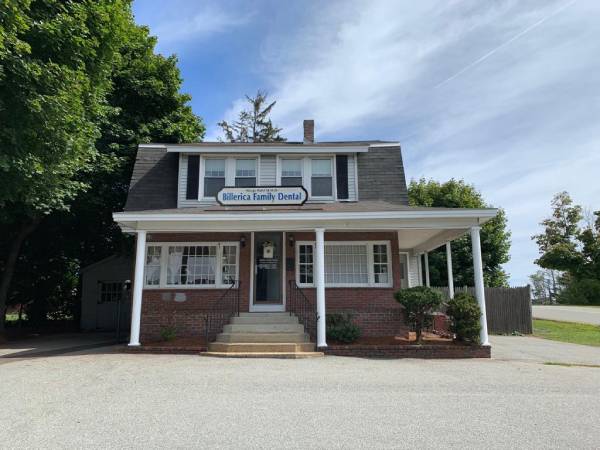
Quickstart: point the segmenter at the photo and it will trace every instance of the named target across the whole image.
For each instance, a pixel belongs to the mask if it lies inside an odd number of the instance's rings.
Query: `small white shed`
[[[131,280],[133,267],[133,258],[114,255],[83,268],[82,275],[81,322],[81,329],[86,331],[97,330],[128,330],[130,325],[131,304],[130,297],[129,280]]]

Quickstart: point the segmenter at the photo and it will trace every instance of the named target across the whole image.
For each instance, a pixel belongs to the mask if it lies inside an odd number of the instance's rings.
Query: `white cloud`
[[[233,8],[226,10],[216,6],[215,4],[205,3],[199,8],[194,7],[191,11],[182,10],[178,9],[174,15],[168,15],[159,19],[158,24],[152,28],[152,34],[159,36],[159,44],[162,46],[167,46],[184,41],[192,41],[195,43],[214,35],[232,31],[233,29],[246,24],[251,20],[253,14],[244,12]]]
[[[508,1],[491,3],[478,1],[436,2],[365,1],[320,4],[306,14],[310,20],[287,32],[268,35],[262,45],[262,69],[273,98],[278,100],[273,119],[292,138],[300,138],[302,118],[315,118],[317,138],[388,138],[401,140],[409,178],[423,176],[444,180],[455,177],[474,183],[491,203],[506,208],[513,233],[513,258],[507,267],[516,283],[525,283],[538,252],[530,238],[537,230],[537,223],[549,213],[549,202],[555,191],[568,190],[579,203],[599,208],[600,189],[597,174],[600,163],[600,131],[596,122],[600,112],[600,59],[600,29],[597,25],[600,3],[562,0],[539,2]]]

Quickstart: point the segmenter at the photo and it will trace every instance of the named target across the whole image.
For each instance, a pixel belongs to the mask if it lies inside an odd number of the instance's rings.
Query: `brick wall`
[[[205,330],[204,314],[208,311],[218,309],[219,301],[227,289],[147,289],[143,291],[141,326],[141,343],[160,339],[160,330],[164,327],[173,326],[176,330],[178,336],[204,336]],[[240,248],[240,291],[240,311],[248,311],[249,277],[250,253],[250,233],[152,233],[147,236],[148,242],[239,242],[242,235],[246,237],[246,245]],[[184,293],[186,298],[184,302],[175,301],[175,293]]]
[[[349,313],[353,315],[354,320],[361,328],[362,336],[387,336],[405,333],[408,329],[404,322],[403,310],[393,297],[394,292],[400,289],[400,272],[397,233],[393,232],[325,232],[325,241],[380,240],[389,240],[391,249],[393,288],[326,288],[326,313]],[[314,233],[299,233],[294,233],[295,241],[314,241]],[[310,301],[316,301],[316,288],[301,288]],[[295,248],[287,247],[287,257],[295,257]],[[287,281],[295,280],[295,272],[287,272]]]
[[[393,293],[400,288],[400,272],[398,255],[397,234],[393,232],[331,232],[324,235],[327,241],[378,240],[389,240],[391,249],[393,288],[326,288],[326,304],[328,313],[351,313],[355,321],[361,328],[364,336],[387,336],[405,333],[409,328],[404,324],[403,311],[393,297]],[[159,339],[161,327],[174,326],[179,336],[204,336],[204,313],[217,305],[225,290],[221,289],[144,289],[142,306],[141,335],[142,343]],[[148,242],[223,242],[230,241],[239,242],[242,233],[153,233],[148,235]],[[246,245],[240,248],[240,308],[242,312],[249,311],[249,297],[251,241],[250,233],[245,233]],[[314,233],[302,232],[293,233],[295,241],[314,240]],[[315,302],[315,288],[303,288],[304,293],[311,301]],[[286,243],[286,258],[295,258],[295,248]],[[186,298],[183,302],[175,302],[175,293],[184,293]],[[286,271],[286,281],[295,280],[295,271]]]

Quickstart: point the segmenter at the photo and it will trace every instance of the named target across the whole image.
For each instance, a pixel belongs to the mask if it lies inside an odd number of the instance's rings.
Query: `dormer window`
[[[311,197],[331,198],[333,194],[332,183],[333,178],[332,161],[331,157],[324,159],[311,159]]]
[[[236,162],[235,187],[252,187],[257,185],[256,173],[257,173],[257,159],[236,159],[235,164]]]
[[[302,169],[303,163],[302,159],[282,159],[281,162],[282,166],[281,171],[281,186],[303,186],[303,178]]]
[[[219,190],[226,185],[225,168],[225,159],[219,159],[207,158],[204,162],[204,197],[215,197]]]

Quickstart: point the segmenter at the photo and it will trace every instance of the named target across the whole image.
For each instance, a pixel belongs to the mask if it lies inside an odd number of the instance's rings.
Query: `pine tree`
[[[224,120],[218,123],[222,129],[225,136],[225,140],[231,142],[259,143],[264,142],[283,142],[287,140],[279,134],[283,129],[274,126],[269,116],[276,103],[276,101],[267,104],[267,100],[268,94],[259,90],[254,98],[246,95],[246,99],[252,108],[240,112],[237,120],[230,124]]]

